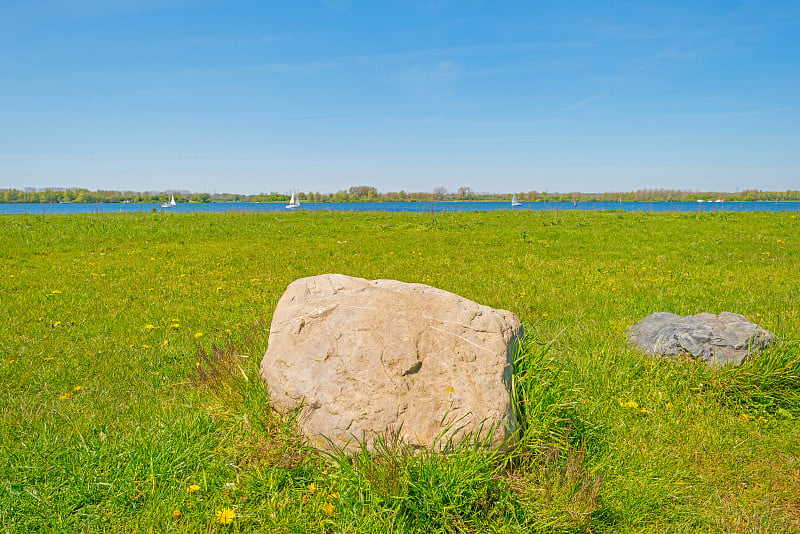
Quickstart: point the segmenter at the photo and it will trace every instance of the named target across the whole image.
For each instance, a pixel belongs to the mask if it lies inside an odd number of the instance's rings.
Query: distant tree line
[[[143,192],[104,190],[91,191],[80,188],[24,188],[23,190],[13,189],[0,189],[0,203],[55,203],[64,202],[87,203],[156,203],[168,201],[172,194],[177,202],[220,202],[225,201],[262,202],[288,202],[291,195],[273,192],[250,195],[223,193],[219,194],[197,193],[186,191]],[[800,201],[800,191],[792,190],[782,191],[761,191],[756,189],[733,192],[703,192],[672,189],[642,189],[630,192],[584,193],[580,192],[556,193],[533,191],[514,193],[520,201],[536,202],[571,201],[579,202],[598,201],[604,202],[625,201],[663,202],[668,201],[724,200],[729,201]],[[444,201],[494,201],[511,199],[512,193],[498,193],[476,192],[468,186],[459,187],[457,191],[451,193],[446,187],[437,187],[431,192],[410,192],[402,191],[381,193],[374,186],[352,186],[334,193],[306,192],[296,193],[301,202],[359,202],[416,201],[421,202]]]

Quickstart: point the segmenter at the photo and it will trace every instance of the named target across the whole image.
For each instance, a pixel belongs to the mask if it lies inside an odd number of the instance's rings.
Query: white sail
[[[292,192],[289,204],[285,205],[287,209],[292,209],[296,208],[300,206],[299,198],[293,193]]]
[[[519,202],[518,201],[516,194],[514,194],[512,198],[512,202],[511,203],[512,207],[518,206],[522,204]]]

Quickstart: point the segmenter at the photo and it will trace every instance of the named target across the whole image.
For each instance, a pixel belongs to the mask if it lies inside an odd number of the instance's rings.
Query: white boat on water
[[[166,202],[161,205],[161,208],[171,208],[176,206],[177,205],[173,195],[170,195],[170,201]]]
[[[292,209],[299,208],[300,206],[300,202],[298,197],[293,193],[292,192],[291,197],[289,204],[286,205],[286,209]]]
[[[520,206],[521,204],[518,200],[516,194],[514,194],[512,198],[511,205],[513,207]]]

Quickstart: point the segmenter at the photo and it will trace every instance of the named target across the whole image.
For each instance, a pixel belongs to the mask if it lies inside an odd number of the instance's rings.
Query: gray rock
[[[702,313],[690,316],[683,316],[659,311],[645,318],[628,329],[628,341],[642,351],[653,354],[672,355],[689,354],[705,361],[708,365],[719,367],[726,365],[741,365],[749,355],[766,347],[775,341],[775,335],[737,314],[724,312],[717,315],[710,313]]]
[[[326,274],[293,281],[279,300],[273,318],[266,352],[259,371],[266,382],[272,406],[284,412],[303,406],[297,422],[315,447],[329,448],[328,439],[337,447],[355,448],[359,440],[370,446],[376,437],[399,433],[398,438],[411,447],[441,447],[448,438],[457,443],[468,433],[486,437],[492,427],[491,448],[507,447],[514,438],[516,424],[510,394],[513,354],[522,331],[520,320],[511,312],[490,308],[433,287],[390,280],[368,280],[335,274]]]

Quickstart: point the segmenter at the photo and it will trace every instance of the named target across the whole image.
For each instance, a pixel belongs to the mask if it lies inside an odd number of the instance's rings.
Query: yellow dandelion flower
[[[330,499],[334,499],[334,500],[339,498],[339,493],[337,492],[331,492],[329,496]]]
[[[236,516],[236,514],[232,509],[224,508],[226,509],[216,511],[216,517],[217,521],[221,524],[228,524],[232,523]]]
[[[634,401],[628,401],[626,404],[626,406],[633,409],[638,408],[638,403]]]
[[[146,326],[145,324],[145,329],[154,329],[159,328],[156,326],[151,324],[147,324]]]
[[[53,294],[60,294],[63,293],[59,290],[54,290],[50,293]]]
[[[315,492],[317,488],[315,483],[312,482],[312,483],[308,485],[308,490],[312,493],[314,493]]]
[[[198,332],[194,334],[194,337],[199,339],[199,338],[203,337],[204,334],[202,332]]]
[[[191,484],[187,489],[187,493],[193,493],[199,490],[200,490],[200,486],[195,484]]]
[[[81,385],[78,385],[74,386],[73,390],[76,392],[80,391],[82,388],[82,386]]]
[[[548,313],[542,313],[542,317],[547,317],[548,315]]]
[[[451,393],[455,392],[453,387],[448,387],[447,389],[446,387],[446,392]]]
[[[16,360],[14,359],[8,359],[8,364],[13,364]]]
[[[149,345],[145,344],[144,344],[141,346],[145,349],[149,349],[150,347]]]
[[[225,330],[224,330],[226,334],[230,335],[232,334],[231,330],[226,328]]]
[[[167,346],[169,343],[170,342],[166,339],[162,342],[162,346]]]
[[[63,393],[60,397],[60,400],[67,400],[71,398],[73,394],[68,392],[67,393]]]
[[[334,511],[334,507],[332,503],[328,502],[327,502],[324,507],[323,509],[326,515],[332,515]]]
[[[176,509],[177,510],[174,510],[172,514],[173,518],[177,518],[181,516],[181,511]]]
[[[43,358],[43,361],[50,361],[56,359],[53,357],[47,357]],[[13,362],[13,360],[8,361],[11,362]]]
[[[665,407],[668,410],[672,409],[673,407],[672,403],[670,402],[668,402]]]
[[[176,323],[177,324],[173,324],[172,323],[171,328],[175,329],[179,329],[180,327],[180,325]]]
[[[60,326],[61,322],[59,321],[57,321],[53,323],[53,326],[56,327]]]

